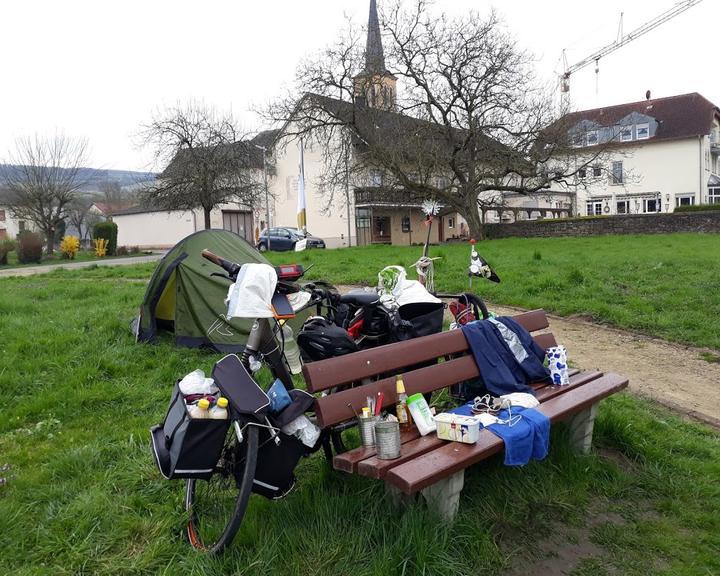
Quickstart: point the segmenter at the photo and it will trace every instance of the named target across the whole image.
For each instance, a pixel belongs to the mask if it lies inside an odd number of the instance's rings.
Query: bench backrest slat
[[[384,393],[384,405],[391,405],[397,402],[396,389],[396,378],[392,376],[325,396],[316,400],[315,407],[318,424],[322,428],[334,425],[352,418],[361,412],[363,406],[367,405],[366,396],[376,397],[379,391]],[[413,370],[402,374],[407,394],[426,393],[449,386],[464,380],[477,377],[479,373],[473,357],[469,355],[430,366]]]
[[[302,368],[308,391],[314,393],[400,369],[448,355],[467,352],[468,345],[460,330],[454,330],[366,350],[344,356],[307,364]],[[513,316],[515,320],[529,332],[534,332],[548,327],[548,322],[544,310],[535,310]],[[554,338],[551,340],[544,335],[539,335],[547,345],[541,344],[544,348],[555,345]]]

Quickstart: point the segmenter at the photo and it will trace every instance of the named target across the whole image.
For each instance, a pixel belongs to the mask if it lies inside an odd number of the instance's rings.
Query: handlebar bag
[[[210,478],[220,457],[230,422],[229,420],[204,419],[194,419],[190,417],[178,384],[174,388],[170,405],[162,425],[154,426],[151,430],[152,448],[155,462],[162,475],[167,479],[191,478],[202,479]]]

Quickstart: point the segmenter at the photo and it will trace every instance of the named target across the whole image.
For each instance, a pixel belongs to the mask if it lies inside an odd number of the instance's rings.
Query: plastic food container
[[[442,413],[434,417],[437,428],[437,435],[440,439],[471,444],[477,443],[479,430],[479,422],[477,418],[448,413]]]

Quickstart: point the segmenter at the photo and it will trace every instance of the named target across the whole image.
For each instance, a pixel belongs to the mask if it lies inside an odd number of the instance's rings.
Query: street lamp
[[[267,175],[267,164],[266,160],[267,154],[267,148],[264,146],[253,144],[257,148],[262,150],[263,154],[263,173],[265,193],[266,209],[266,230],[268,231],[267,238],[267,249],[270,250],[270,221],[269,198]]]

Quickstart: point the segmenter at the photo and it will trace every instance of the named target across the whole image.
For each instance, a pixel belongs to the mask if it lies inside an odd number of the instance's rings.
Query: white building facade
[[[585,216],[664,213],[672,212],[678,206],[720,203],[720,109],[697,93],[682,95],[578,112],[571,115],[571,131],[579,148],[588,148],[588,159],[602,145],[605,149],[597,155],[598,161],[577,172],[574,186],[567,187],[577,195],[577,215]]]

